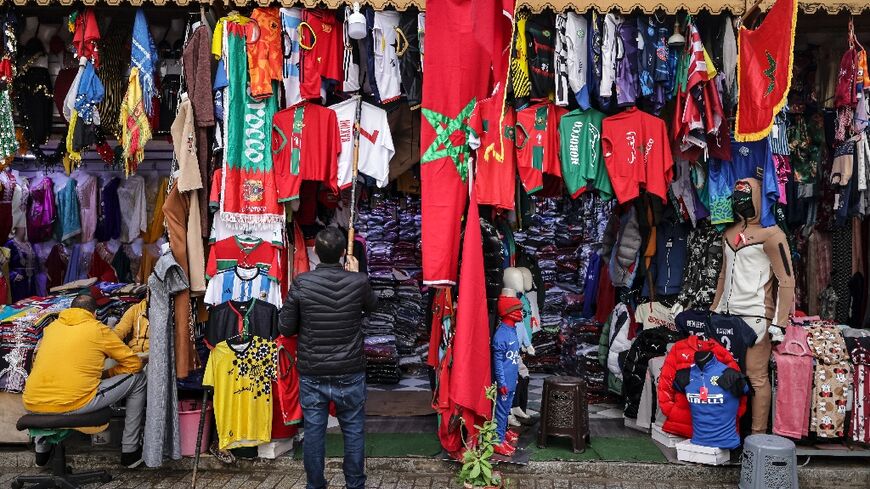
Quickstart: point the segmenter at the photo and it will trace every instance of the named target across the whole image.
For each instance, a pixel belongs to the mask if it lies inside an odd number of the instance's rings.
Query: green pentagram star
[[[775,86],[775,76],[777,65],[776,61],[768,51],[764,51],[768,62],[768,69],[763,71],[763,74],[769,79],[769,83],[764,95],[765,96],[769,95],[774,90]]]
[[[436,137],[421,157],[421,163],[427,163],[445,157],[451,158],[462,180],[466,181],[468,174],[468,161],[470,157],[470,149],[467,144],[468,136],[476,136],[475,132],[468,124],[468,120],[476,104],[476,99],[474,98],[459,112],[455,119],[426,108],[421,109],[423,116],[436,132]],[[466,142],[459,146],[453,144],[449,137],[456,131],[460,131],[466,134]]]

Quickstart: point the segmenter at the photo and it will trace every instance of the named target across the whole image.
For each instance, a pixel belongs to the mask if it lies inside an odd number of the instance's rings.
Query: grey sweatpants
[[[121,374],[102,380],[93,399],[81,408],[64,414],[83,414],[101,410],[126,398],[126,411],[125,422],[122,439],[122,452],[127,453],[137,450],[141,445],[143,419],[145,410],[146,394],[146,375],[144,371],[134,374]],[[37,438],[36,443],[36,451],[43,453],[49,450],[51,446]]]

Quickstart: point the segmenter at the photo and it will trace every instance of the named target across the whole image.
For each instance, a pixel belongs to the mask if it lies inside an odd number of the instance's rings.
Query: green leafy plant
[[[503,486],[500,474],[493,470],[493,466],[490,460],[493,454],[497,439],[497,425],[495,419],[495,402],[497,390],[496,385],[493,384],[485,389],[486,398],[493,404],[493,411],[490,420],[485,421],[482,426],[474,425],[478,432],[476,443],[468,444],[463,436],[463,442],[465,449],[462,467],[458,475],[459,482],[475,488],[498,487]]]

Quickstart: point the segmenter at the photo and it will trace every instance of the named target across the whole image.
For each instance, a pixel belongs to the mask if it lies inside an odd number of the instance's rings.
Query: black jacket
[[[345,271],[339,264],[321,264],[313,271],[301,274],[294,279],[279,315],[279,331],[286,336],[298,335],[297,367],[301,375],[343,375],[365,371],[364,342],[361,319],[363,314],[374,310],[376,299],[366,274]]]

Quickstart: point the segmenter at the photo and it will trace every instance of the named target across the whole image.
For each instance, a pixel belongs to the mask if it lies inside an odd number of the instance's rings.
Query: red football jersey
[[[618,202],[622,203],[630,201],[638,196],[642,184],[646,190],[666,201],[668,186],[673,177],[673,160],[666,127],[663,120],[632,107],[623,112],[604,119],[602,123],[602,148],[605,164]]]

